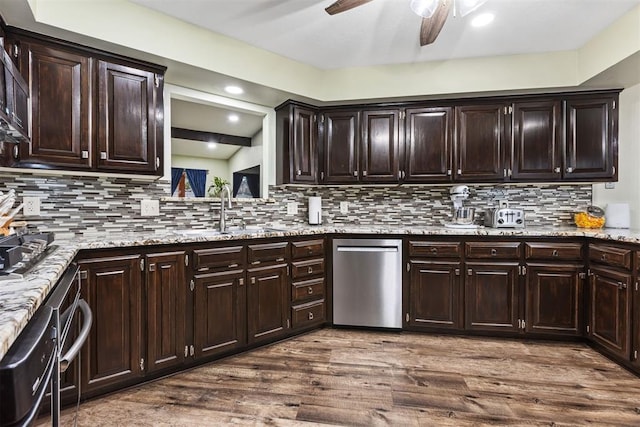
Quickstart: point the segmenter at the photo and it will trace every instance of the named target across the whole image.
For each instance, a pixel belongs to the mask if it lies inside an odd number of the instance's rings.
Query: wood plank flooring
[[[528,341],[326,329],[295,338],[102,398],[82,404],[78,416],[78,426],[202,426],[245,425],[294,426],[298,425],[425,426],[531,425],[562,426],[576,425],[617,426],[640,426],[640,379],[631,374],[583,344]],[[61,425],[73,426],[74,410],[65,410]]]

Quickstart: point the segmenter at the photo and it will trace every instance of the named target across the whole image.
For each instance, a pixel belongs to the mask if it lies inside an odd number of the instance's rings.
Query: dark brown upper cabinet
[[[277,183],[318,183],[318,151],[317,140],[318,136],[317,121],[317,110],[301,104],[289,103],[276,109],[277,131]]]
[[[511,130],[512,140],[511,165],[507,174],[511,180],[532,180],[555,181],[560,180],[562,176],[562,115],[561,102],[557,100],[540,100],[542,101],[515,102],[510,109],[511,113]]]
[[[506,137],[505,132],[505,107],[503,103],[460,106],[456,108],[456,124],[457,140],[455,158],[456,167],[454,172],[455,180],[465,182],[487,182],[502,181],[505,176],[504,158]]]
[[[57,49],[41,44],[31,42],[22,44],[23,54],[21,67],[30,82],[31,90],[32,135],[30,144],[26,143],[21,144],[20,163],[27,164],[33,163],[67,167],[90,169],[93,165],[91,118],[91,74],[92,60],[84,55],[61,49]]]
[[[518,95],[486,98],[382,104],[370,104],[330,107],[318,111],[318,126],[312,126],[310,118],[316,107],[308,106],[308,117],[298,117],[299,131],[292,123],[279,120],[277,138],[280,173],[278,183],[299,182],[330,184],[387,183],[508,182],[615,181],[617,177],[617,103],[619,90],[582,93],[565,93],[542,95]],[[300,157],[293,157],[290,147],[296,146],[287,139],[293,134],[298,135]],[[291,101],[284,104],[285,108],[297,104]],[[318,170],[315,179],[313,172],[315,165]]]
[[[404,182],[451,182],[453,178],[452,170],[453,154],[453,139],[454,123],[452,107],[427,107],[406,109],[405,120],[404,168],[402,174]]]
[[[12,165],[20,167],[96,171],[158,175],[162,175],[163,138],[163,76],[166,68],[21,30],[12,29],[9,52],[15,53],[21,73],[28,81],[32,99],[30,111],[25,107],[26,124],[31,113],[31,144],[22,141],[19,154]]]
[[[399,174],[400,142],[399,124],[400,110],[372,110],[362,112],[362,120],[361,124],[362,134],[360,149],[360,160],[359,165],[361,182],[397,182],[402,178]]]
[[[153,72],[103,61],[98,62],[98,135],[97,139],[98,159],[98,168],[108,170],[119,171],[124,170],[133,172],[152,173],[160,169],[160,158],[157,152],[162,146],[162,141],[156,142],[156,111],[158,107],[154,88],[160,86],[159,77]]]
[[[567,180],[599,180],[610,179],[617,180],[617,160],[618,156],[617,129],[618,115],[616,106],[618,98],[617,92],[615,95],[595,97],[586,96],[567,99],[565,103],[566,125],[566,137],[564,175]]]
[[[358,160],[358,151],[360,143],[359,121],[360,117],[360,111],[328,111],[323,113],[322,125],[323,143],[323,159],[322,182],[329,184],[357,183],[359,179]]]

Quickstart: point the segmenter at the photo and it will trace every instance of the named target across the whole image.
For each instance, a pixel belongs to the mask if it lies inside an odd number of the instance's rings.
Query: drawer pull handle
[[[491,256],[496,256],[497,254],[497,250],[495,249],[491,249],[490,254],[491,252]]]
[[[312,312],[309,312],[308,314],[308,318],[309,320],[313,320],[314,318],[314,316]]]
[[[261,261],[257,260],[259,261],[254,261],[250,264],[255,265],[260,264]]]
[[[227,267],[230,268],[234,268],[238,267],[238,264],[236,263],[232,263],[234,264],[231,264]]]
[[[278,258],[276,258],[276,262],[280,262],[284,261],[284,258],[282,257]]]
[[[559,254],[557,250],[553,250],[552,252],[552,256],[557,257],[559,256]]]
[[[309,265],[307,272],[309,273],[307,274],[312,274],[313,272],[313,268],[310,266]]]
[[[308,294],[311,295],[313,294],[313,288],[310,286],[309,285],[307,292],[308,290]]]

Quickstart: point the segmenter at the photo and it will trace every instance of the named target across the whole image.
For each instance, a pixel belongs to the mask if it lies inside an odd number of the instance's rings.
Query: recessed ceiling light
[[[234,123],[239,121],[239,116],[235,114],[230,114],[228,117],[228,121]]]
[[[489,24],[493,21],[495,17],[493,13],[484,13],[477,16],[471,21],[471,25],[475,27],[480,27],[485,26]]]
[[[209,149],[213,149],[217,148],[217,144],[214,142],[209,142],[211,143],[207,143],[209,144],[207,145]]]
[[[243,89],[241,87],[232,85],[230,85],[225,87],[225,91],[228,93],[232,94],[236,94],[236,95],[244,93]]]

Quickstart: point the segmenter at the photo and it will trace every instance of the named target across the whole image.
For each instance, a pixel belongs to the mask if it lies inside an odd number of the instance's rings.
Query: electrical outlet
[[[499,208],[508,208],[508,201],[505,199],[498,199]]]
[[[349,204],[347,201],[344,201],[340,202],[340,213],[343,214],[348,214],[349,210]]]
[[[296,202],[288,202],[287,205],[287,215],[294,215],[298,214],[298,203]]]
[[[40,197],[23,197],[23,212],[24,216],[40,216]]]
[[[141,216],[146,217],[159,216],[159,200],[150,200],[141,200]]]
[[[605,185],[605,189],[615,189],[615,182],[606,182]]]

